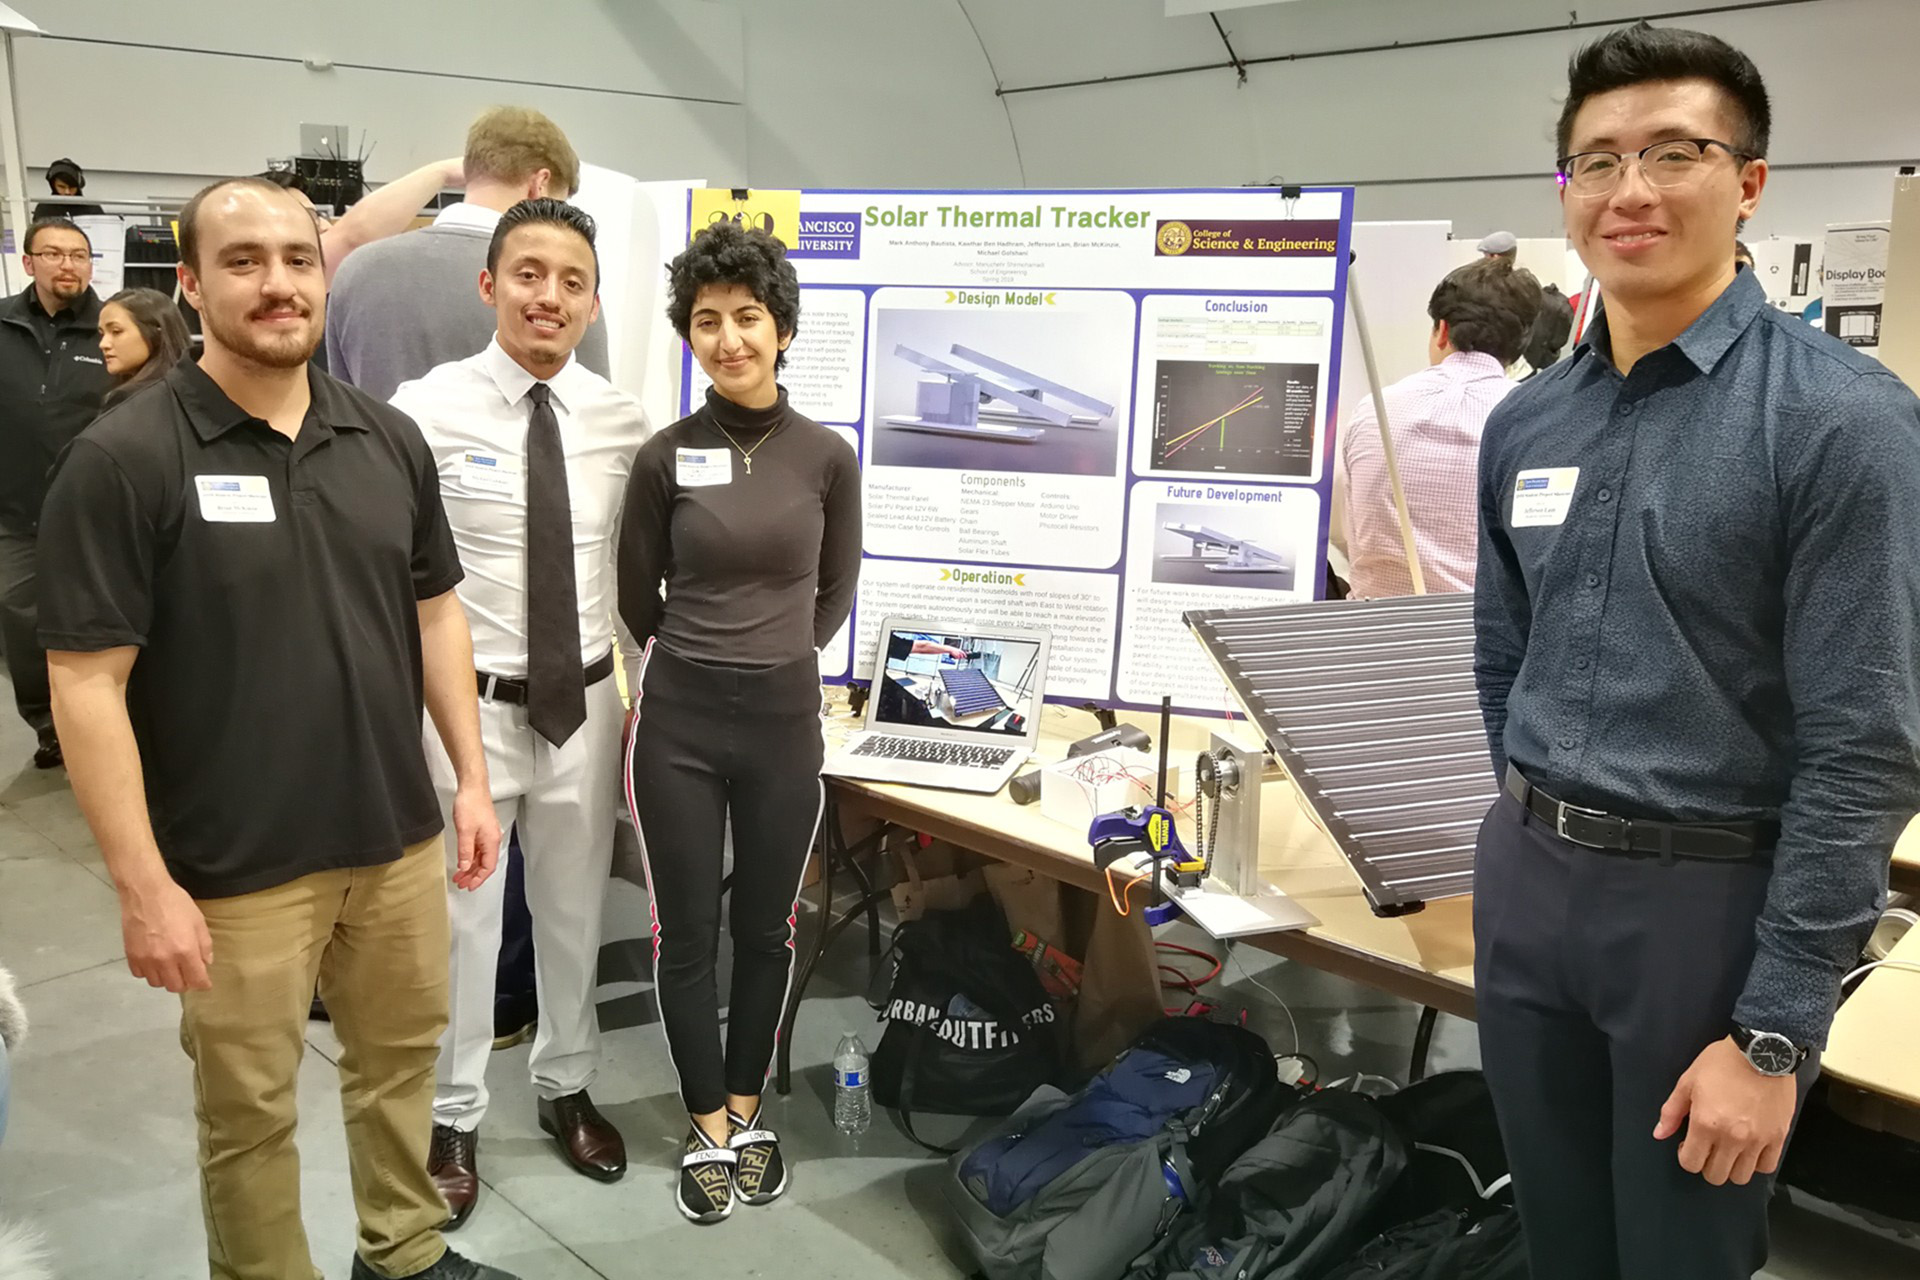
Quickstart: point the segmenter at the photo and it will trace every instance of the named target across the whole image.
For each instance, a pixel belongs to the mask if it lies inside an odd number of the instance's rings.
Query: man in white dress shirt
[[[598,264],[591,218],[557,199],[532,199],[509,208],[493,233],[478,292],[497,315],[495,337],[480,354],[441,366],[398,389],[391,402],[417,421],[434,453],[448,517],[467,578],[458,591],[473,630],[483,735],[499,822],[522,833],[539,994],[539,1021],[530,1061],[541,1122],[575,1170],[604,1182],[625,1172],[625,1145],[586,1094],[599,1062],[594,1000],[602,905],[612,855],[623,709],[612,672],[616,621],[612,556],[623,494],[633,457],[649,431],[639,403],[581,365],[574,353],[597,311]],[[440,1056],[431,1169],[459,1226],[478,1201],[477,1129],[488,1103],[484,1075],[492,1040],[495,964],[500,945],[502,895],[497,877],[477,893],[452,895],[451,1018]],[[428,761],[449,800],[454,779],[431,732]]]
[[[1430,366],[1384,389],[1396,458],[1426,590],[1434,593],[1472,590],[1478,553],[1478,453],[1482,430],[1491,411],[1515,388],[1505,369],[1520,357],[1542,302],[1539,282],[1482,243],[1484,257],[1447,275],[1430,297]],[[1410,595],[1413,591],[1373,398],[1360,399],[1340,440],[1346,485],[1347,546],[1352,596],[1360,599]]]

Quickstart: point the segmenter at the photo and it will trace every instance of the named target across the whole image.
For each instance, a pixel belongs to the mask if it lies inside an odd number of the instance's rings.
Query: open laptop
[[[878,632],[864,727],[827,761],[822,772],[834,776],[985,793],[1001,788],[1033,752],[1037,743],[1050,647],[1050,633],[1001,627],[958,629],[889,616]]]

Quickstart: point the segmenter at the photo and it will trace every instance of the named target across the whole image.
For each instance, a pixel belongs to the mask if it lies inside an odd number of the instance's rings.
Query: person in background
[[[191,346],[185,323],[172,299],[150,288],[124,289],[102,304],[98,321],[99,347],[105,367],[116,383],[104,399],[102,408],[110,408],[143,387],[163,380],[171,367],[187,356]]]
[[[0,635],[18,714],[36,733],[35,767],[58,768],[63,758],[53,719],[44,655],[36,635],[39,592],[39,520],[49,472],[60,450],[96,417],[112,384],[99,348],[100,300],[91,287],[93,268],[91,245],[83,230],[64,217],[35,221],[24,236],[24,263],[30,282],[21,293],[0,303],[0,489]]]
[[[1541,292],[1533,277],[1496,254],[1454,270],[1433,290],[1427,311],[1433,323],[1429,345],[1430,367],[1386,388],[1387,415],[1426,591],[1454,592],[1472,589],[1477,544],[1475,478],[1481,433],[1489,413],[1514,389],[1504,370],[1520,356],[1540,307]],[[1347,549],[1351,564],[1350,589],[1355,598],[1411,595],[1413,588],[1373,399],[1367,395],[1356,406],[1341,440],[1346,489]]]
[[[1643,23],[1613,31],[1574,54],[1556,140],[1566,234],[1605,294],[1605,304],[1570,357],[1507,397],[1486,424],[1479,475],[1481,538],[1476,587],[1475,679],[1501,794],[1479,831],[1473,904],[1479,1038],[1534,1275],[1553,1280],[1744,1280],[1764,1264],[1773,1181],[1836,1009],[1842,982],[1881,912],[1891,850],[1920,797],[1920,400],[1880,364],[1772,309],[1756,276],[1733,265],[1736,229],[1757,210],[1768,179],[1769,94],[1753,61],[1715,36]]]
[[[602,911],[614,846],[623,709],[614,671],[615,610],[612,556],[628,472],[649,430],[639,403],[578,363],[573,353],[599,308],[595,226],[586,213],[555,199],[535,199],[513,205],[496,226],[478,293],[497,315],[497,335],[483,351],[402,385],[391,402],[418,422],[433,452],[456,549],[468,575],[457,590],[472,624],[481,691],[480,714],[496,813],[527,838],[526,876],[539,988],[538,1031],[529,1060],[540,1122],[574,1170],[598,1181],[615,1182],[626,1172],[625,1141],[588,1096],[600,1062],[596,992]],[[475,894],[452,893],[451,1021],[440,1054],[429,1170],[453,1211],[449,1229],[463,1224],[478,1202],[478,1131],[487,1108],[486,1066],[494,1033],[494,991],[502,931],[503,886],[498,876]],[[437,739],[428,736],[427,757],[444,805],[455,797],[455,774]]]
[[[761,1119],[760,1100],[791,975],[795,903],[823,805],[818,653],[849,616],[861,558],[860,476],[855,454],[838,435],[792,410],[776,375],[797,328],[801,290],[780,241],[725,221],[705,228],[670,266],[669,318],[712,383],[702,407],[642,445],[629,481],[618,546],[619,611],[644,649],[628,750],[628,794],[654,906],[656,996],[689,1125],[675,1204],[691,1222],[719,1222],[740,1202],[766,1204],[784,1192],[789,1177],[777,1136]],[[730,826],[734,859],[726,916],[734,951],[723,1050],[717,976],[722,910],[724,836]]]
[[[1556,285],[1548,284],[1541,289],[1542,301],[1529,333],[1523,355],[1531,371],[1526,377],[1534,377],[1559,360],[1571,335],[1575,317],[1569,301]]]
[[[181,1045],[191,1061],[209,1270],[216,1280],[299,1280],[316,1275],[302,1221],[295,1085],[305,1055],[306,1010],[317,979],[343,1046],[338,1064],[358,1233],[351,1280],[511,1280],[448,1250],[439,1230],[447,1211],[426,1171],[436,1044],[447,1023],[447,874],[440,812],[421,742],[423,706],[457,766],[455,885],[473,890],[491,875],[499,841],[480,738],[469,631],[454,588],[461,578],[430,449],[410,419],[311,368],[326,299],[314,219],[285,191],[256,177],[214,182],[180,211],[180,289],[203,319],[204,354],[167,372],[167,394],[137,394],[104,414],[63,453],[46,505],[47,582],[40,623],[74,790],[119,895],[126,961],[134,976],[181,996]]]
[[[1485,258],[1495,258],[1502,259],[1512,266],[1517,260],[1517,238],[1509,231],[1496,231],[1483,238],[1477,246],[1478,252]]]
[[[422,377],[435,366],[465,359],[489,344],[496,325],[494,313],[478,299],[476,284],[499,216],[521,200],[541,197],[570,198],[580,183],[580,161],[563,132],[547,116],[528,108],[496,107],[482,114],[470,127],[461,166],[466,198],[441,210],[430,227],[365,245],[343,261],[333,278],[327,329],[327,346],[335,374],[381,401],[389,400],[401,383]],[[594,322],[577,353],[582,365],[605,378],[610,371],[604,321]],[[409,219],[425,198],[407,210]]]
[[[1755,260],[1749,247],[1742,241],[1736,239],[1733,256],[1736,266],[1745,268],[1750,271],[1755,269]]]
[[[80,202],[78,198],[83,194],[86,181],[84,171],[72,159],[63,157],[53,162],[48,168],[45,175],[54,200],[44,200],[37,204],[31,218],[36,222],[46,218],[72,218],[103,215],[104,211],[100,205]]]

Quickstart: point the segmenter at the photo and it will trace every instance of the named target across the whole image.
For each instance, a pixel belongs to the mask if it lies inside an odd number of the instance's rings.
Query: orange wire
[[[1114,885],[1113,864],[1109,864],[1104,871],[1110,899],[1121,917],[1130,916],[1130,908],[1127,904],[1130,900],[1130,894],[1137,885],[1153,876],[1152,868],[1130,879],[1123,892],[1116,895]]]

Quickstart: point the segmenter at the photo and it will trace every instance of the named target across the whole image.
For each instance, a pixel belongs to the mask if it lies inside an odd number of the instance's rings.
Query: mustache
[[[306,318],[312,316],[312,308],[303,302],[296,299],[284,304],[275,304],[254,309],[249,312],[248,319],[254,319],[291,310],[301,317]]]

